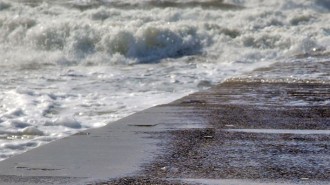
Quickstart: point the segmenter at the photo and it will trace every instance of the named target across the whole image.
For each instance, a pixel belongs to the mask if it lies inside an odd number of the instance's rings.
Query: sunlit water
[[[103,126],[130,114],[158,104],[166,103],[193,92],[207,88],[226,79],[278,61],[291,61],[303,56],[313,61],[320,59],[311,57],[315,53],[321,55],[330,51],[330,30],[329,21],[330,0],[282,0],[264,1],[260,0],[194,1],[148,1],[74,0],[70,1],[60,0],[55,1],[29,0],[0,0],[0,160],[4,159],[40,145],[72,134],[84,129]]]

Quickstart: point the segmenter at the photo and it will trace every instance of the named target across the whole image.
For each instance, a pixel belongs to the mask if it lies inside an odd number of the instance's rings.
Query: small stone
[[[165,165],[165,167],[162,167],[161,170],[166,171],[168,169]]]

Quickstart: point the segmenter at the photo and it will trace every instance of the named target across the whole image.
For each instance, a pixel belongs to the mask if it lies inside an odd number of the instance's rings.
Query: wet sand
[[[123,119],[105,127],[86,131],[75,135],[49,144],[4,161],[0,162],[0,184],[38,184],[199,184],[248,184],[254,185],[287,184],[330,184],[330,83],[328,79],[330,68],[329,62],[317,63],[299,63],[279,63],[269,67],[257,70],[239,78],[230,79],[210,89],[190,95],[168,104],[154,107]],[[319,77],[311,79],[300,79],[286,78],[284,74],[293,75],[297,68],[307,74],[320,73]],[[275,77],[279,70],[283,78]]]

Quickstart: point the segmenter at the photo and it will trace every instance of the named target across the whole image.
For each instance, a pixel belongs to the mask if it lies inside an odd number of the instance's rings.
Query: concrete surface
[[[289,185],[298,184],[330,184],[330,82],[329,78],[330,62],[325,61],[320,63],[279,63],[267,68],[257,70],[239,78],[231,79],[208,90],[193,94],[168,104],[154,107],[138,113],[101,128],[89,130],[54,142],[0,162],[0,184],[135,184],[243,184],[256,185],[285,184]],[[291,76],[302,71],[307,74],[312,73],[324,74],[312,79],[299,79],[285,78],[286,74]],[[281,77],[275,75],[281,73]]]

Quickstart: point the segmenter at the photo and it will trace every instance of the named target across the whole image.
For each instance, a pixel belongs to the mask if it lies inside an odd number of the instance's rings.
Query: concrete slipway
[[[101,128],[88,130],[43,146],[0,162],[0,184],[114,184],[246,184],[250,185],[293,184],[330,184],[330,82],[329,78],[330,62],[325,60],[315,63],[300,61],[288,63],[278,63],[263,69],[259,69],[239,78],[230,79],[208,90],[193,94],[168,104],[157,106],[135,114]],[[299,78],[300,73],[309,74],[320,74],[310,79]]]

